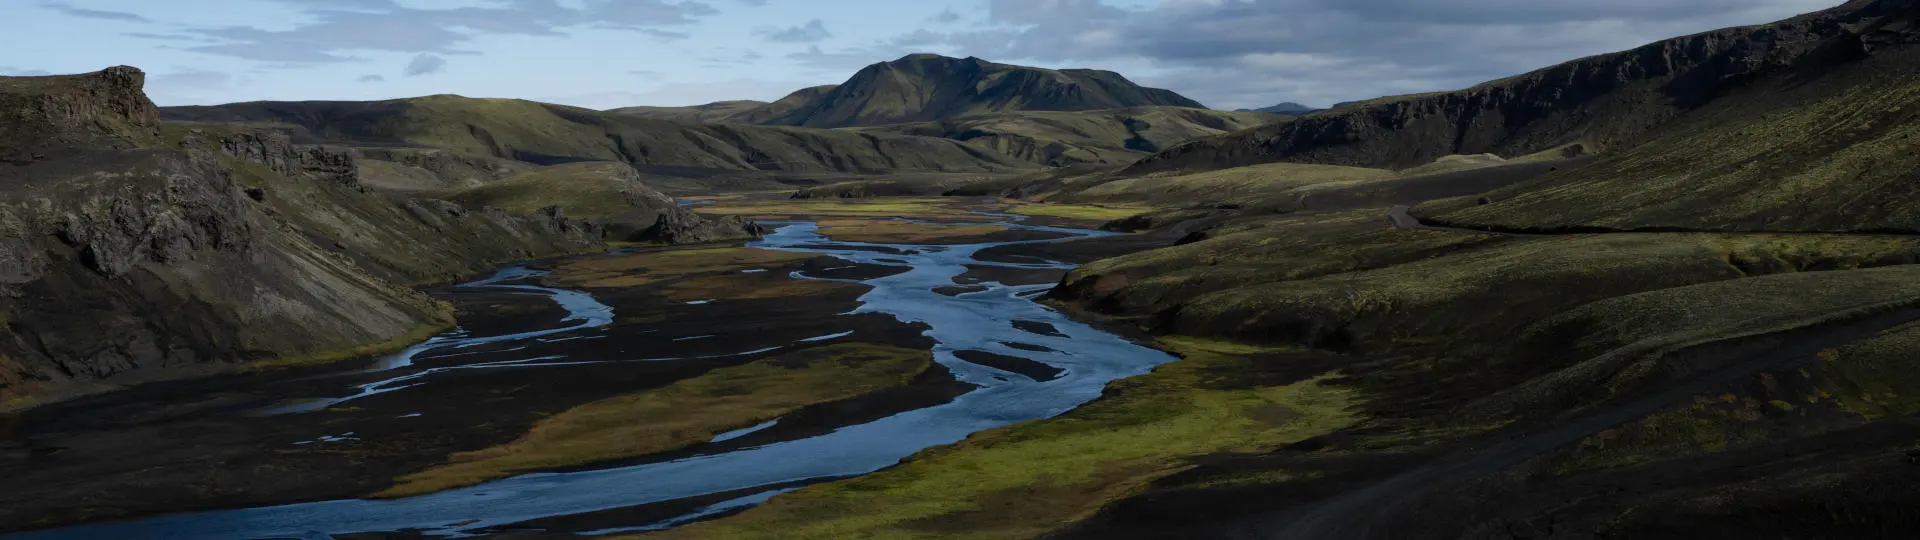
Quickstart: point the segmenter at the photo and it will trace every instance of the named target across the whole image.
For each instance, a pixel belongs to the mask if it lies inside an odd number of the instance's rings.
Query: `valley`
[[[778,100],[595,109],[526,100],[437,95],[369,101],[268,101],[157,108],[138,69],[0,78],[0,515],[0,538],[1018,538],[1091,539],[1896,538],[1920,525],[1920,380],[1912,376],[1920,356],[1920,117],[1920,0],[1857,0],[1781,20],[1671,38],[1460,88],[1313,107],[1292,103],[1229,112],[1104,70],[1039,68],[922,53],[867,65],[839,84],[807,87]]]

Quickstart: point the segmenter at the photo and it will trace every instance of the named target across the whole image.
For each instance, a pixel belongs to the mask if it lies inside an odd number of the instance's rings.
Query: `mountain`
[[[1841,8],[1761,26],[1723,29],[1654,43],[1627,51],[1584,58],[1458,91],[1391,97],[1349,104],[1334,114],[1320,114],[1295,122],[1193,141],[1141,161],[1133,171],[1216,169],[1275,161],[1400,168],[1417,165],[1451,154],[1523,155],[1577,143],[1585,151],[1608,151],[1637,142],[1644,134],[1755,80],[1818,64],[1823,58],[1838,61],[1859,56],[1876,41],[1873,21],[1893,11],[1908,9],[1895,3],[1854,0]]]
[[[771,105],[767,102],[748,100],[724,101],[685,107],[664,107],[640,106],[619,108],[606,110],[607,113],[694,123],[728,123],[731,118],[741,113]]]
[[[175,121],[260,123],[292,126],[303,141],[363,147],[425,148],[539,164],[553,164],[580,161],[616,161],[644,168],[685,168],[716,171],[793,173],[986,172],[1028,168],[1032,165],[951,140],[774,126],[698,125],[530,101],[440,95],[417,98],[367,102],[329,101],[295,102],[257,102],[162,109],[163,118]]]
[[[770,111],[765,118],[753,117],[753,123],[830,128],[944,120],[974,114],[1016,111],[1074,111],[1149,106],[1206,107],[1168,90],[1142,87],[1111,71],[1076,69],[1055,70],[994,63],[976,58],[959,59],[929,54],[916,54],[863,68],[844,83],[823,90],[811,89],[792,110]]]
[[[166,124],[143,92],[144,73],[128,66],[82,75],[0,78],[0,153],[8,180],[0,191],[0,327],[0,410],[9,410],[145,381],[274,363],[319,362],[361,356],[414,343],[453,324],[447,307],[410,288],[414,284],[445,280],[522,258],[605,248],[598,227],[566,218],[556,210],[514,215],[378,190],[361,182],[354,155],[341,149],[294,145],[282,134],[247,126]]]
[[[1383,98],[1175,147],[1122,171],[1042,179],[1012,190],[1027,194],[1172,207],[1109,225],[1179,239],[1176,245],[1092,262],[1072,271],[1050,296],[1142,326],[1168,344],[1195,343],[1220,355],[1235,347],[1260,366],[1317,364],[1278,378],[1271,372],[1210,372],[1204,386],[1275,393],[1306,388],[1350,390],[1368,402],[1345,410],[1365,425],[1227,456],[1207,454],[1051,537],[1473,538],[1635,538],[1874,537],[1913,526],[1913,417],[1920,410],[1920,229],[1920,0],[1856,0],[1834,8],[1769,24],[1713,31],[1580,60],[1455,92]],[[1163,425],[1156,417],[1133,424],[1143,441]],[[1070,413],[1036,433],[1090,420]]]
[[[1261,112],[1294,116],[1300,116],[1321,110],[1301,104],[1292,102],[1284,102],[1272,106],[1254,109],[1239,109],[1236,111],[1245,112]]]
[[[1232,112],[1168,106],[1157,106],[1089,111],[1024,111],[978,114],[943,120],[857,128],[848,128],[870,133],[885,133],[947,138],[985,147],[1017,159],[1049,166],[1080,164],[1124,165],[1173,145],[1202,136],[1219,134],[1287,120],[1288,116],[1255,112]]]

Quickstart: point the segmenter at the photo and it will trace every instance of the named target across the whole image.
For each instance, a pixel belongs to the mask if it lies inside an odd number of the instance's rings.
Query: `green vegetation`
[[[773,200],[763,199],[723,200],[720,204],[700,208],[699,212],[709,214],[756,216],[872,217],[908,217],[954,221],[981,221],[987,219],[968,212],[959,206],[960,200],[934,197],[890,197],[875,199],[787,199]]]
[[[907,244],[926,244],[958,239],[976,239],[990,234],[1008,231],[1005,227],[989,225],[929,225],[893,220],[869,219],[831,219],[818,221],[819,233],[833,240],[857,242]]]
[[[523,100],[467,98],[448,94],[372,102],[260,102],[168,109],[168,117],[179,120],[230,119],[288,124],[333,141],[382,147],[402,143],[471,155],[546,163],[585,160],[630,162],[663,171],[724,172],[845,173],[875,173],[896,171],[981,172],[1020,170],[1033,165],[947,139],[770,126],[696,125]],[[629,160],[630,156],[648,156],[643,160]]]
[[[446,464],[398,479],[396,485],[375,495],[379,497],[403,497],[465,486],[522,473],[659,453],[707,441],[721,433],[762,423],[809,405],[847,399],[904,385],[936,366],[929,352],[863,343],[848,343],[797,351],[735,367],[723,368],[655,390],[601,400],[564,411],[537,423],[520,439],[499,447],[454,454]]]
[[[1286,163],[1273,163],[1196,173],[1156,173],[1116,178],[1112,177],[1096,178],[1094,184],[1069,190],[1063,200],[1078,201],[1149,201],[1162,206],[1182,202],[1218,203],[1251,196],[1282,196],[1288,193],[1303,194],[1316,190],[1357,185],[1395,178],[1395,173],[1387,170],[1339,166]]]
[[[805,89],[769,107],[781,109],[774,115],[745,114],[766,117],[760,123],[829,128],[882,125],[955,118],[975,114],[1029,110],[1076,111],[1146,106],[1171,106],[1204,109],[1203,105],[1167,90],[1141,87],[1113,72],[1081,69],[1056,70],[994,63],[975,58],[959,59],[927,54],[915,54],[864,68],[844,83],[833,87]]]
[[[618,255],[571,259],[563,262],[549,279],[562,286],[607,289],[625,288],[674,279],[685,275],[731,272],[749,269],[766,269],[817,256],[813,254],[738,247],[707,247],[670,249]]]
[[[1509,161],[1493,154],[1479,154],[1475,155],[1451,155],[1443,156],[1428,164],[1412,168],[1396,171],[1400,176],[1408,177],[1465,171],[1508,164]]]
[[[1920,129],[1920,88],[1909,71],[1881,64],[1892,61],[1876,58],[1842,66],[1812,81],[1757,86],[1754,91],[1719,100],[1638,145],[1614,150],[1589,164],[1557,172],[1537,184],[1517,186],[1489,194],[1496,204],[1480,206],[1464,200],[1423,205],[1417,213],[1468,226],[1533,227],[1597,226],[1614,228],[1661,227],[1798,231],[1920,230],[1920,205],[1910,193],[1910,171],[1920,168],[1920,154],[1911,150]]]
[[[547,206],[560,206],[568,216],[606,223],[612,221],[634,221],[651,227],[654,216],[674,204],[670,199],[641,185],[633,168],[623,163],[605,162],[585,162],[548,167],[449,194],[447,198],[473,207],[490,206],[516,214],[530,214]]]
[[[1263,452],[1356,423],[1351,392],[1329,384],[1325,376],[1278,386],[1250,384],[1264,356],[1285,351],[1196,340],[1171,340],[1164,344],[1186,358],[1142,376],[1114,382],[1102,398],[1058,417],[978,433],[955,445],[926,450],[893,468],[858,478],[808,487],[726,519],[687,526],[650,536],[669,538],[1034,538],[1084,519],[1109,502],[1136,493],[1153,480],[1190,468],[1194,457],[1226,452]]]
[[[1006,155],[1039,164],[1057,166],[1082,163],[1119,165],[1129,163],[1156,151],[1190,140],[1288,120],[1285,116],[1266,113],[1218,111],[1180,107],[1161,106],[1087,111],[1021,111],[971,115],[937,121],[859,128],[868,132],[952,138],[987,147]]]
[[[324,364],[391,353],[425,341],[434,336],[454,328],[456,324],[452,305],[437,301],[443,311],[431,322],[421,325],[388,339],[340,348],[293,356],[286,356],[253,362],[250,367],[264,369]]]
[[[1085,204],[1042,203],[1017,203],[1006,211],[1010,213],[1031,216],[1039,216],[1104,222],[1129,218],[1155,209],[1147,206],[1112,206]]]

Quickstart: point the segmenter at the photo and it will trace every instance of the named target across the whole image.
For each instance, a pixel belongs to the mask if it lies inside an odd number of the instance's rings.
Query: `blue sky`
[[[772,100],[800,87],[839,82],[863,65],[921,51],[1039,66],[1113,69],[1145,84],[1170,88],[1218,108],[1252,107],[1292,100],[1318,106],[1381,95],[1456,88],[1586,55],[1623,49],[1662,38],[1732,25],[1760,23],[1837,4],[1835,0],[949,0],[6,0],[0,11],[0,74],[74,73],[126,63],[149,72],[149,94],[162,106],[255,100],[380,99],[441,93],[535,99],[599,108],[633,105],[683,105],[730,99]]]

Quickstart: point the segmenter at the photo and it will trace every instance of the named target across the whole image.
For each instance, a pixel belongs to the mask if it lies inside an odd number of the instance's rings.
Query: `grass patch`
[[[525,472],[659,453],[710,440],[718,434],[771,420],[807,405],[849,399],[888,388],[904,386],[935,365],[930,352],[864,343],[849,343],[797,351],[735,367],[723,368],[652,391],[605,399],[570,409],[538,422],[518,440],[496,448],[454,454],[446,464],[399,478],[396,485],[375,495],[379,497],[403,497],[476,484]]]
[[[1349,410],[1354,397],[1344,388],[1323,385],[1324,377],[1282,386],[1259,387],[1232,383],[1233,373],[1259,369],[1257,360],[1212,351],[1233,346],[1188,347],[1198,342],[1173,341],[1169,346],[1187,357],[1148,374],[1112,383],[1105,397],[1059,417],[980,432],[957,444],[926,450],[893,468],[850,480],[818,485],[784,495],[734,517],[686,526],[656,535],[668,538],[1028,538],[1041,536],[1089,516],[1107,503],[1140,491],[1151,481],[1191,467],[1189,457],[1221,452],[1259,452],[1352,425],[1358,418]]]
[[[666,287],[665,294],[667,298],[678,301],[699,300],[789,298],[797,299],[824,295],[850,288],[865,291],[865,285],[814,280],[796,279],[778,273],[742,274],[736,273],[693,277],[677,281]]]
[[[896,244],[925,244],[952,238],[979,237],[994,233],[1007,231],[1005,227],[990,225],[930,225],[894,220],[864,219],[832,219],[819,221],[819,233],[837,241]]]
[[[266,369],[318,365],[384,354],[401,350],[456,327],[453,305],[435,300],[441,310],[432,322],[420,325],[395,337],[386,340],[338,349],[315,352],[310,354],[290,356],[253,362],[249,367],[253,369]]]
[[[448,194],[449,199],[473,207],[490,206],[515,214],[531,214],[546,206],[560,206],[569,217],[602,221],[640,214],[649,219],[659,210],[639,207],[634,203],[647,189],[638,182],[636,173],[627,164],[606,162],[588,162],[552,166]],[[655,201],[661,207],[672,205],[671,201],[662,197]]]
[[[931,197],[925,198],[901,197],[902,198],[845,199],[722,200],[718,204],[696,208],[697,212],[707,214],[758,216],[874,217],[914,217],[968,221],[981,221],[987,219],[958,207],[956,199]]]
[[[573,259],[561,263],[550,279],[566,286],[590,288],[624,288],[656,283],[692,274],[726,272],[760,268],[769,269],[795,261],[812,258],[818,255],[740,247],[718,247],[690,249],[672,249],[624,255]]]
[[[1153,207],[1139,206],[1108,206],[1085,204],[1044,204],[1022,203],[1012,207],[1006,212],[1021,215],[1099,221],[1104,222],[1128,218],[1155,210]]]
[[[1294,163],[1270,163],[1188,174],[1176,172],[1148,174],[1141,176],[1111,180],[1084,188],[1067,197],[1075,201],[1124,201],[1153,202],[1163,204],[1177,201],[1195,203],[1219,203],[1245,197],[1273,195],[1355,185],[1398,178],[1395,172],[1382,169]]]

